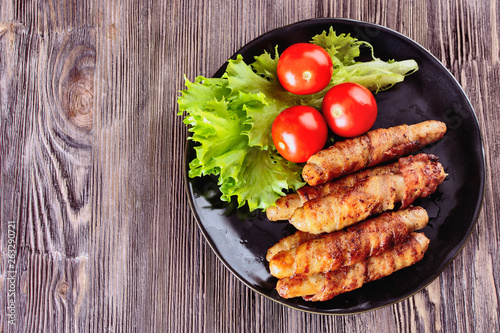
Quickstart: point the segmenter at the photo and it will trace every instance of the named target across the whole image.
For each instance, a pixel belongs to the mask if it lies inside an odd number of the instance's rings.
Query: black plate
[[[379,111],[378,118],[373,128],[388,127],[406,123],[411,124],[431,119],[443,121],[447,124],[448,132],[441,141],[421,151],[437,155],[449,175],[432,196],[417,202],[429,211],[430,222],[423,231],[431,240],[429,248],[423,260],[386,278],[366,284],[360,289],[340,295],[327,302],[307,302],[299,298],[286,300],[280,297],[274,288],[277,280],[270,275],[265,257],[266,251],[281,238],[294,232],[294,228],[286,222],[269,222],[262,212],[249,212],[242,209],[235,209],[234,203],[220,202],[216,179],[208,177],[190,179],[186,177],[188,193],[192,209],[202,232],[216,254],[232,273],[252,289],[273,300],[296,309],[323,314],[351,314],[374,309],[400,301],[421,290],[434,280],[462,249],[474,226],[480,210],[484,189],[485,167],[481,137],[476,117],[468,98],[452,75],[435,57],[414,41],[388,28],[368,23],[344,19],[315,19],[300,22],[271,31],[255,39],[238,51],[248,64],[265,50],[272,53],[277,43],[281,52],[292,43],[309,41],[315,35],[333,26],[335,31],[350,34],[373,45],[376,56],[384,60],[394,59],[398,60],[415,59],[419,65],[419,70],[391,89],[376,95]],[[186,150],[186,166],[194,157],[194,150],[189,140]],[[220,77],[225,69],[225,64],[214,76]]]

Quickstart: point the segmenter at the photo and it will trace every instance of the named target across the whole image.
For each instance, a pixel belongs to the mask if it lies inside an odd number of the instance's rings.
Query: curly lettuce
[[[318,93],[304,96],[291,94],[281,86],[277,78],[278,46],[273,55],[265,51],[250,64],[246,64],[241,55],[229,61],[225,72],[221,78],[197,77],[193,83],[185,78],[186,89],[181,91],[182,95],[178,99],[179,115],[184,115],[184,122],[191,133],[189,139],[196,142],[195,148],[196,156],[189,164],[189,177],[197,177],[207,175],[214,175],[218,177],[218,184],[222,193],[221,200],[226,201],[236,198],[239,208],[247,203],[249,210],[266,209],[274,204],[276,200],[290,190],[294,191],[305,184],[301,177],[302,165],[287,161],[278,154],[273,144],[270,130],[275,117],[286,108],[296,105],[307,105],[320,109],[323,96],[332,86],[344,82],[355,82],[365,86],[375,92],[390,88],[418,69],[417,63],[413,60],[395,61],[385,61],[375,58],[372,46],[347,34],[337,34],[331,29],[313,37],[311,42],[325,48],[332,58],[334,66],[334,74],[330,83],[324,90]],[[360,54],[362,46],[371,49],[372,60],[363,62],[355,61]]]

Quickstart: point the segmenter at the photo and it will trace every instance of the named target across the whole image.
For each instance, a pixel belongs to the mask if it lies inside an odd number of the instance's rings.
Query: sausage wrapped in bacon
[[[355,186],[326,195],[312,200],[306,201],[302,207],[296,209],[289,220],[298,230],[315,234],[336,231],[366,219],[372,215],[394,209],[396,203],[401,203],[401,209],[410,206],[415,199],[428,196],[436,190],[438,185],[442,183],[446,176],[442,166],[435,155],[419,154],[417,155],[400,158],[398,162],[399,173],[393,173],[366,177],[360,181],[355,183]]]
[[[311,301],[326,301],[342,293],[359,288],[365,283],[376,280],[389,275],[396,271],[414,264],[421,260],[428,247],[429,239],[420,233],[413,233],[406,242],[400,244],[378,255],[370,257],[364,261],[351,266],[346,266],[334,271],[320,273],[308,275],[296,275],[278,280],[276,288],[280,296],[284,298],[302,297],[306,300]]]
[[[290,219],[296,209],[302,207],[305,202],[314,199],[328,195],[328,194],[343,191],[354,186],[358,182],[369,176],[373,176],[399,173],[399,167],[397,162],[388,165],[380,166],[350,174],[336,180],[327,183],[314,186],[305,186],[297,190],[297,193],[292,193],[282,197],[276,201],[276,205],[268,208],[266,212],[268,219],[271,221],[285,220]]]
[[[394,212],[386,212],[372,219],[354,225],[344,230],[321,235],[317,238],[305,241],[293,248],[279,252],[273,256],[269,263],[270,273],[279,279],[297,274],[313,274],[321,272],[337,270],[342,266],[349,266],[364,260],[370,256],[377,255],[397,244],[404,242],[409,236],[411,232],[421,229],[428,223],[428,216],[426,210],[421,207],[412,207]]]
[[[431,120],[412,125],[403,125],[370,131],[362,136],[337,142],[332,146],[311,156],[304,167],[302,173],[304,180],[310,185],[318,185],[339,177],[401,157],[417,150],[442,138],[446,131],[446,126],[443,122]]]

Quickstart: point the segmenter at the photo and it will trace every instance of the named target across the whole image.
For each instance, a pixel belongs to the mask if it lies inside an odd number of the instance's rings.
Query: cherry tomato
[[[277,66],[277,72],[278,78],[283,87],[288,91],[295,94],[302,95],[315,93],[324,89],[330,83],[333,72],[333,67],[331,57],[322,47],[309,43],[296,43],[287,48],[280,57]]]
[[[322,104],[322,113],[328,125],[335,134],[344,137],[354,137],[366,133],[373,125],[377,116],[377,106],[376,101],[372,93],[365,87],[355,83],[347,82],[333,86],[325,95]]]
[[[328,127],[321,113],[312,107],[300,105],[288,108],[281,112],[275,119],[272,126],[272,135],[273,141],[279,153],[286,159],[293,162],[298,163],[306,162],[310,156],[324,148],[328,134]]]

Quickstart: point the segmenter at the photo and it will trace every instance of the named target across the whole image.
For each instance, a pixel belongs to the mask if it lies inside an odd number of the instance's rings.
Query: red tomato
[[[279,58],[277,66],[277,73],[279,81],[286,90],[292,93],[302,95],[315,93],[324,89],[330,83],[333,72],[333,67],[331,57],[322,47],[309,43],[296,43],[286,49]]]
[[[332,130],[336,134],[343,137],[354,137],[366,133],[373,125],[377,116],[377,106],[376,101],[372,93],[365,87],[355,83],[347,82],[332,87],[325,95],[322,104],[322,109],[323,115],[328,125]]]
[[[327,140],[328,132],[328,128],[326,123],[320,112],[311,107],[301,105],[291,107],[281,112],[275,119],[272,126],[272,135],[273,141],[279,153],[286,159],[292,162],[299,163],[306,162],[309,157],[323,148]]]

